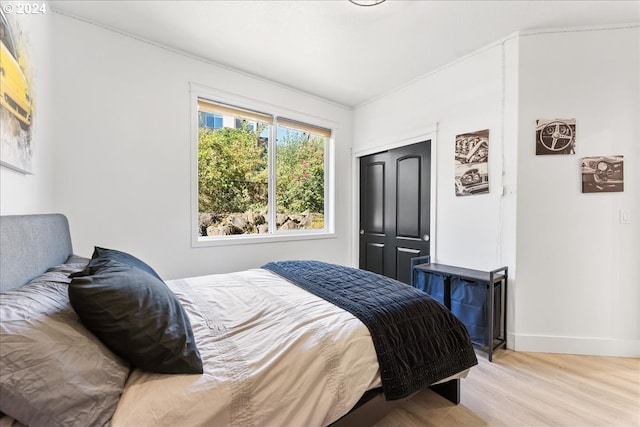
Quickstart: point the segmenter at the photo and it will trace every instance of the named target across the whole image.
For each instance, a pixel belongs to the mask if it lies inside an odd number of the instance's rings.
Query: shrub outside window
[[[327,213],[328,185],[328,151],[332,130],[282,117],[223,104],[198,97],[197,168],[198,241],[234,239],[245,237],[255,237],[316,234],[329,232]]]

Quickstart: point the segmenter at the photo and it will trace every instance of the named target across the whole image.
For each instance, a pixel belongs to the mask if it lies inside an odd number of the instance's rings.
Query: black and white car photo
[[[582,193],[605,192],[621,192],[624,190],[623,161],[623,155],[609,156],[587,157],[583,158],[581,162],[582,174]]]

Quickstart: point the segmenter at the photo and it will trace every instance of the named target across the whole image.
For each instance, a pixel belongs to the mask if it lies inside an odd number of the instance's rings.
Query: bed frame
[[[50,267],[64,263],[73,253],[68,221],[64,215],[58,214],[41,214],[37,215],[0,216],[0,268],[0,291],[7,291],[21,286],[43,273]]]
[[[0,216],[0,292],[17,288],[43,273],[49,268],[67,261],[73,254],[68,218],[61,214],[38,214],[36,215],[22,215]],[[332,424],[331,427],[363,427],[372,425],[410,398],[387,401],[381,389],[375,389],[365,394],[350,412]],[[455,379],[429,387],[456,405],[460,402],[460,379]]]

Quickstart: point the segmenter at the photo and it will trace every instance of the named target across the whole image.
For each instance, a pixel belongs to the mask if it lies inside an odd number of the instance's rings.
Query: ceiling
[[[247,73],[254,75],[351,107],[357,106],[520,30],[640,23],[640,1],[550,1],[464,1],[388,0],[374,7],[359,7],[345,0],[242,1],[102,0],[48,0],[53,11],[104,26]]]

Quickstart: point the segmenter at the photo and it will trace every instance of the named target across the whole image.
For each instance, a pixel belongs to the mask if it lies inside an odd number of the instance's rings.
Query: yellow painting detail
[[[33,102],[30,91],[25,52],[21,51],[25,46],[19,38],[23,35],[17,32],[14,23],[9,21],[9,16],[5,15],[0,7],[0,139],[1,143],[0,158],[0,164],[27,173],[31,173],[32,161],[31,128],[32,124]]]

